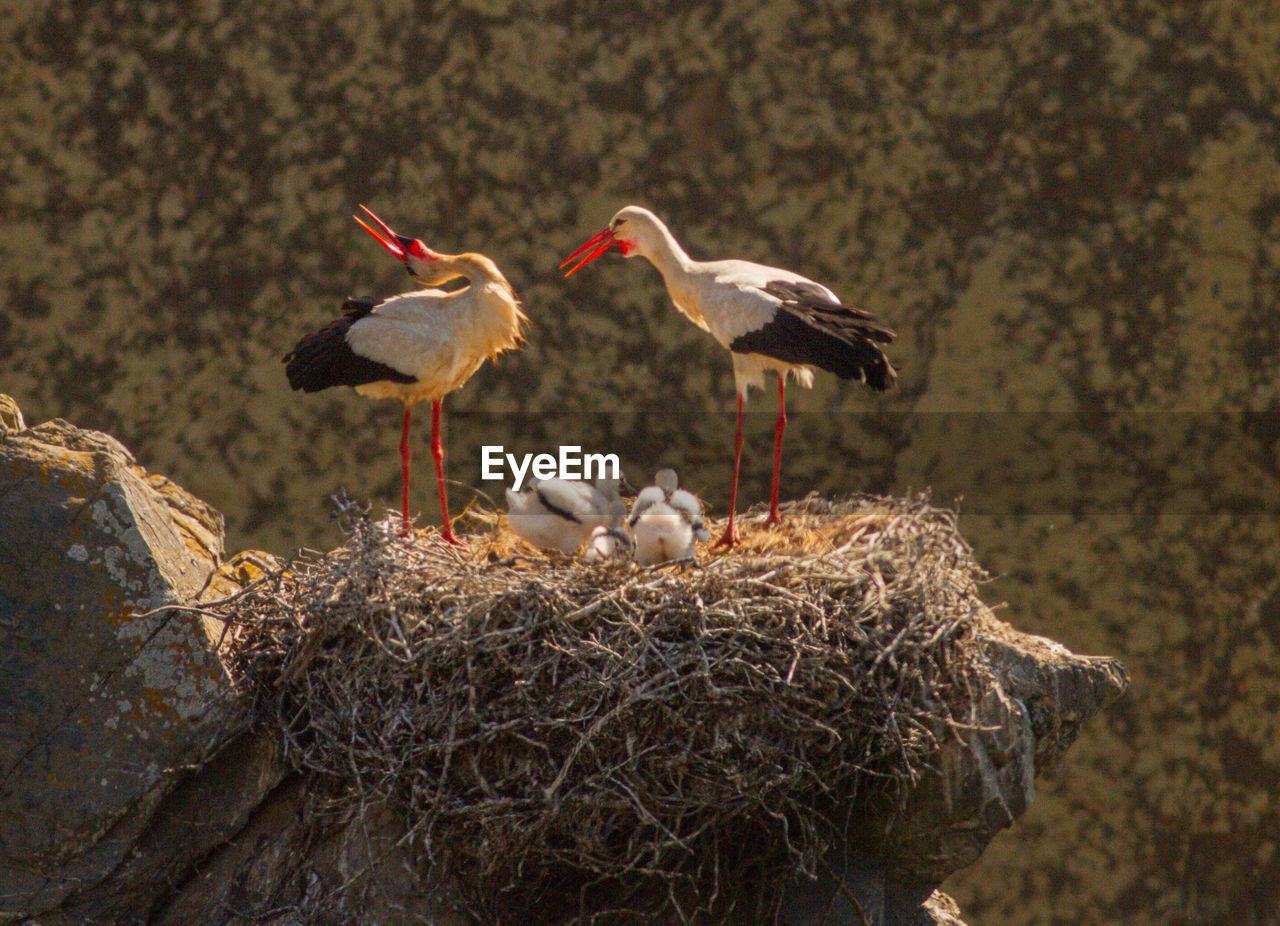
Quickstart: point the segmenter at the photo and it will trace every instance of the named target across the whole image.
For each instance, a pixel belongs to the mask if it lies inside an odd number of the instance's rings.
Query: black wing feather
[[[404,383],[415,382],[417,378],[353,352],[346,339],[346,334],[355,322],[369,315],[380,302],[365,298],[350,298],[343,305],[344,315],[318,331],[303,337],[283,359],[286,365],[286,375],[292,389],[310,393],[334,386],[354,386],[381,381]]]
[[[879,392],[895,383],[897,374],[878,344],[892,342],[896,333],[879,323],[868,313],[833,300],[822,288],[810,283],[775,281],[764,286],[764,292],[780,300],[780,309],[767,325],[738,337],[729,345],[732,351],[740,353],[759,353],[787,363],[812,365],[846,379],[858,379]]]
[[[573,512],[557,506],[549,500],[540,488],[535,487],[535,491],[541,503],[551,512],[565,519],[574,523],[581,524],[582,522]]]

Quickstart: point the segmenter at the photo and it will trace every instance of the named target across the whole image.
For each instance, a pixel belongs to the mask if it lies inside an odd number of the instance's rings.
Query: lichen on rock
[[[5,651],[0,657],[0,692],[8,721],[0,738],[0,841],[5,847],[0,879],[7,887],[6,904],[40,912],[107,876],[122,860],[182,768],[210,750],[226,733],[228,678],[212,636],[214,627],[173,609],[189,604],[222,557],[222,519],[213,509],[170,482],[163,493],[117,440],[56,420],[28,429],[11,398],[0,401],[0,601],[7,632]]]

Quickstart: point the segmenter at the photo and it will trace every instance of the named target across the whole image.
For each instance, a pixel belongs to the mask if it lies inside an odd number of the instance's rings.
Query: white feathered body
[[[336,386],[352,386],[358,393],[374,398],[396,398],[408,407],[421,400],[437,400],[463,385],[484,361],[519,345],[522,322],[527,321],[512,289],[493,262],[483,255],[473,254],[438,255],[422,260],[413,275],[422,283],[433,287],[460,277],[468,284],[451,292],[431,287],[378,301],[351,298],[344,306],[344,315],[301,339],[284,359],[290,386],[308,393]]]
[[[873,341],[888,343],[894,334],[874,321],[869,314],[843,305],[832,290],[793,271],[742,260],[695,261],[689,257],[662,221],[647,209],[631,205],[619,211],[603,234],[612,234],[626,256],[643,256],[659,270],[675,308],[731,351],[737,391],[744,400],[751,386],[763,387],[766,370],[795,378],[804,387],[812,387],[814,369],[825,369],[843,378],[857,378],[877,389],[885,389],[897,375]]]
[[[590,562],[601,562],[630,559],[634,556],[634,539],[625,526],[597,526],[592,532],[583,558]]]
[[[509,489],[505,491],[508,506],[507,521],[512,530],[518,537],[539,548],[573,553],[589,540],[597,527],[609,525],[611,499],[596,486],[573,480],[550,479],[535,482],[519,492]]]
[[[773,281],[800,282],[816,286],[820,285],[796,273],[742,260],[722,260],[706,262],[687,261],[682,264],[653,261],[663,275],[669,296],[677,309],[697,325],[709,332],[725,350],[740,336],[763,327],[773,320],[781,303],[778,298],[763,291],[762,287]],[[814,370],[806,365],[788,363],[762,354],[735,352],[731,354],[737,391],[745,398],[750,387],[763,388],[765,371],[772,370],[791,376],[803,387],[812,388]],[[664,265],[673,269],[663,271]]]
[[[644,489],[637,497],[629,520],[635,544],[635,560],[642,565],[652,565],[673,560],[690,559],[695,556],[696,542],[708,540],[710,536],[703,525],[700,502],[692,493],[676,487],[675,474],[669,469],[658,473],[657,484]]]
[[[357,392],[375,398],[397,398],[409,403],[437,399],[461,387],[485,361],[518,346],[521,322],[525,319],[508,284],[500,279],[473,283],[458,292],[430,289],[406,293],[381,302],[367,315],[350,326],[345,339],[353,352],[415,378],[416,382],[400,383],[384,380],[355,386]]]
[[[640,565],[652,565],[675,560],[692,558],[695,553],[694,535],[687,518],[664,502],[657,502],[648,508],[639,518],[633,519],[632,528],[636,549],[635,558]]]

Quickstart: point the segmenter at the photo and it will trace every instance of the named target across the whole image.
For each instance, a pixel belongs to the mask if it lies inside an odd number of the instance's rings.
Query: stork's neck
[[[639,251],[646,258],[657,268],[670,288],[673,283],[677,285],[690,271],[695,263],[687,254],[666,226],[655,218],[653,222],[654,234],[645,241]]]
[[[484,255],[477,253],[442,256],[437,265],[443,276],[430,282],[435,285],[460,277],[467,280],[468,286],[451,294],[461,305],[468,306],[478,325],[486,331],[492,356],[501,351],[514,348],[522,336],[522,324],[527,321],[514,290],[493,261]]]
[[[465,278],[473,287],[496,283],[509,287],[508,283],[493,261],[484,255],[476,253],[466,253],[462,254],[442,256],[436,266],[441,275],[437,282],[442,283],[458,277]]]

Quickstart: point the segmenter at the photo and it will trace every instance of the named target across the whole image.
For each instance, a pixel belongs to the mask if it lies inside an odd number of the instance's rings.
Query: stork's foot
[[[764,527],[770,527],[782,524],[782,519],[776,507],[770,509],[770,511],[764,523]]]
[[[721,537],[713,546],[712,549],[718,549],[722,548],[731,549],[735,546],[741,543],[741,536],[735,523],[731,519],[730,523]]]
[[[451,525],[447,524],[441,531],[441,537],[445,542],[455,546],[464,546],[465,544],[460,540],[456,536],[453,532]]]

